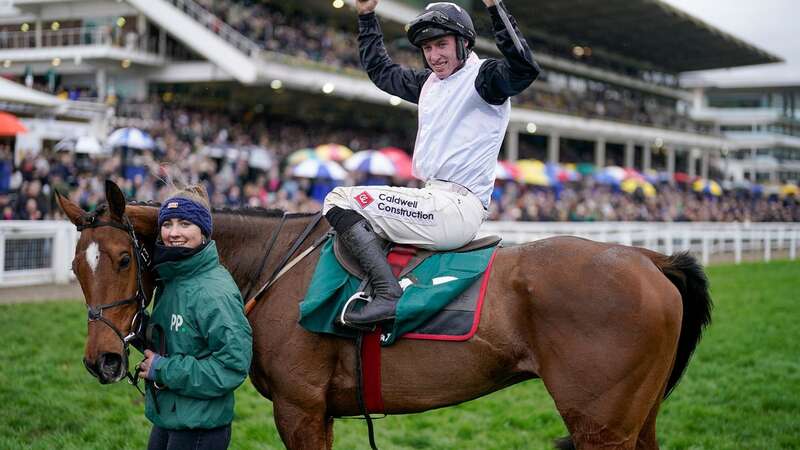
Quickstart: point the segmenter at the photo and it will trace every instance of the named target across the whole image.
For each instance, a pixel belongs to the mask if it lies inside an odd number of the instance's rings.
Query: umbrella
[[[54,147],[54,151],[66,151],[85,154],[95,155],[104,153],[104,149],[97,138],[92,136],[82,136],[80,137],[76,137],[66,138],[58,142]]]
[[[625,179],[626,175],[626,170],[618,166],[607,166],[595,174],[595,179],[598,183],[605,184],[614,185],[618,185]]]
[[[396,171],[395,175],[402,178],[409,179],[413,177],[412,172],[412,159],[408,153],[401,149],[396,147],[386,147],[379,150],[382,153],[389,157],[392,161],[395,167]]]
[[[581,175],[577,168],[576,164],[572,163],[568,163],[563,165],[551,163],[548,163],[548,173],[562,183],[565,182],[572,182],[581,180]]]
[[[27,128],[21,123],[17,117],[11,114],[4,112],[0,111],[0,136],[14,136],[18,134],[27,132]]]
[[[343,180],[347,175],[345,170],[337,163],[333,161],[328,161],[316,159],[308,159],[295,166],[292,170],[292,174],[297,177],[317,179],[322,179]]]
[[[107,143],[111,147],[126,147],[144,150],[150,150],[155,147],[155,143],[148,133],[145,132],[136,128],[129,127],[117,129],[109,135]]]
[[[656,190],[654,186],[649,182],[642,179],[630,178],[623,181],[620,186],[621,190],[628,193],[634,193],[637,189],[641,189],[646,197],[656,197]]]
[[[288,156],[286,161],[289,166],[294,166],[300,163],[309,159],[318,159],[318,155],[314,149],[307,148],[294,151]]]
[[[675,172],[673,176],[675,181],[677,182],[684,183],[691,181],[691,177],[687,174],[683,172]]]
[[[782,196],[800,196],[800,188],[797,184],[787,183],[781,187],[780,192]]]
[[[501,161],[496,162],[495,175],[496,179],[505,181],[518,179],[519,175],[519,170],[517,166],[513,163],[509,161]]]
[[[376,150],[366,150],[357,152],[345,161],[344,166],[347,170],[358,172],[384,176],[391,176],[396,173],[396,169],[391,159],[384,154]]]
[[[692,187],[695,192],[699,192],[716,196],[722,195],[722,188],[716,181],[699,179],[693,183]]]
[[[517,161],[517,167],[519,171],[519,176],[516,180],[523,183],[540,186],[550,186],[553,184],[551,179],[546,172],[546,165],[540,161],[529,159],[525,159]]]
[[[274,157],[272,153],[265,149],[260,147],[250,147],[248,163],[250,167],[266,171],[272,167],[274,163]]]
[[[319,158],[326,160],[340,162],[347,159],[353,155],[353,151],[344,145],[330,143],[328,144],[324,144],[316,147],[315,150]]]

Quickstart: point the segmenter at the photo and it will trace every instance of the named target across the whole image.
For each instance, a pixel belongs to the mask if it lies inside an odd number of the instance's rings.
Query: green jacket
[[[242,297],[229,272],[220,264],[215,243],[212,241],[200,252],[184,260],[160,263],[156,268],[160,276],[150,323],[160,325],[166,340],[166,357],[159,358],[155,365],[155,381],[165,389],[156,393],[160,413],[156,411],[150,388],[146,390],[145,416],[154,424],[162,428],[176,430],[180,429],[213,428],[229,424],[233,421],[234,391],[247,377],[252,357],[252,330],[244,314]],[[159,338],[154,337],[154,344],[158,350]]]

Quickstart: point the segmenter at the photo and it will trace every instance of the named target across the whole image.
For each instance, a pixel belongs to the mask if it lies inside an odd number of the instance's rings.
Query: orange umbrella
[[[27,132],[27,128],[20,122],[18,118],[11,114],[4,112],[0,112],[0,136],[14,136],[18,134]]]

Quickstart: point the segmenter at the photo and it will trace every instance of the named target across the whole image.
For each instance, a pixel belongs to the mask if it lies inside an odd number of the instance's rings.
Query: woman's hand
[[[494,6],[495,4],[495,0],[483,0],[483,3],[488,7]]]
[[[152,379],[148,377],[152,364],[161,356],[149,350],[145,350],[144,354],[145,358],[138,366],[138,376],[141,378],[147,379],[152,381]]]
[[[356,0],[356,8],[359,15],[367,14],[373,12],[377,6],[379,0]]]

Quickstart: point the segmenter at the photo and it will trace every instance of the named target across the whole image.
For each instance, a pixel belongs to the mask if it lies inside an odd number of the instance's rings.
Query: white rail
[[[482,233],[500,235],[508,246],[559,235],[574,235],[594,240],[640,246],[668,254],[686,249],[700,256],[705,265],[714,260],[726,260],[738,263],[746,259],[768,261],[777,255],[796,261],[800,244],[800,223],[760,223],[748,224],[726,223],[663,223],[617,222],[578,223],[566,222],[534,223],[528,222],[486,222],[482,228]],[[0,221],[0,287],[5,287],[68,282],[74,278],[70,266],[79,234],[71,223],[64,221]]]
[[[668,254],[683,250],[688,250],[700,256],[704,265],[715,258],[727,259],[740,264],[745,255],[767,261],[771,260],[774,252],[784,252],[789,259],[796,260],[800,238],[800,223],[697,223],[615,222],[551,222],[547,223],[519,222],[486,222],[481,229],[482,233],[500,235],[507,244],[517,244],[559,235],[573,235],[593,240],[639,246]]]

